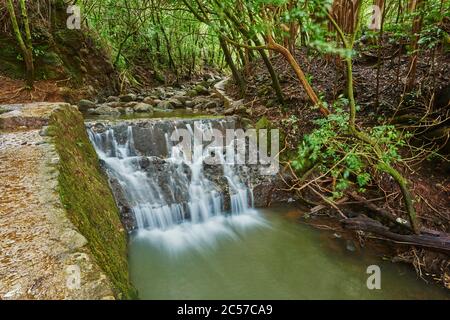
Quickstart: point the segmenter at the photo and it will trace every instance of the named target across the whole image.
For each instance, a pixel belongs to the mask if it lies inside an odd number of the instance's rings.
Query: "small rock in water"
[[[103,115],[118,116],[120,115],[120,111],[107,105],[103,105],[95,109],[89,109],[90,113],[97,115]]]
[[[346,245],[346,249],[351,252],[355,252],[356,250],[356,248],[353,242],[354,241],[348,240],[347,239]]]
[[[93,131],[97,133],[102,133],[106,131],[106,128],[104,124],[102,123],[96,123],[92,128]]]

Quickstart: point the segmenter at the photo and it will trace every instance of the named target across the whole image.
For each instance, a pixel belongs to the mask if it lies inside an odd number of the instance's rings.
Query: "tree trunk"
[[[225,39],[221,36],[219,36],[219,38],[220,44],[224,54],[225,59],[232,72],[233,77],[235,82],[239,89],[241,99],[242,98],[243,98],[245,94],[245,89],[246,85],[244,80],[243,80],[242,76],[235,65]]]
[[[305,90],[307,94],[314,106],[318,106],[320,111],[324,115],[329,115],[330,113],[328,109],[321,102],[306,78],[303,71],[299,65],[296,60],[289,51],[288,49],[276,43],[271,35],[267,36],[269,50],[270,49],[276,51],[282,54],[289,63],[295,72],[302,86]]]
[[[21,33],[17,20],[12,0],[7,0],[7,7],[10,17],[14,33],[17,41],[22,52],[23,57],[26,65],[26,74],[27,72],[26,81],[28,88],[33,88],[34,84],[34,79],[35,75],[32,48],[31,34],[30,30],[29,23],[25,1],[24,0],[20,0],[19,5],[20,3],[21,14],[25,30],[26,36],[26,43],[24,40]]]
[[[439,232],[428,233],[430,232],[423,232],[417,235],[402,235],[393,232],[379,222],[369,218],[362,216],[359,217],[340,221],[346,229],[355,230],[360,230],[382,236],[387,239],[402,244],[415,246],[449,254],[450,252],[450,234]]]
[[[414,89],[416,81],[416,77],[417,65],[419,56],[418,52],[419,48],[419,37],[420,39],[419,33],[421,32],[423,19],[423,13],[421,13],[415,17],[413,22],[412,33],[412,39],[411,46],[412,54],[411,58],[407,83],[406,92],[410,92]],[[421,10],[423,8],[424,2],[423,0],[415,0],[411,2],[410,10],[413,12]]]

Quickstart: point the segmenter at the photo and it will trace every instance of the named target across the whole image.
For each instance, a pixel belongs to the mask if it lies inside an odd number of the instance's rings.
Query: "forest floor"
[[[390,123],[416,134],[413,144],[420,146],[430,143],[425,132],[430,132],[435,123],[439,123],[434,129],[448,128],[450,109],[448,105],[450,76],[450,55],[438,53],[434,54],[430,53],[420,58],[417,71],[417,96],[412,97],[405,95],[405,77],[408,73],[409,60],[408,56],[391,47],[384,52],[379,75],[379,103],[376,105],[377,71],[377,62],[376,53],[368,51],[355,60],[354,69],[356,99],[360,108],[357,121],[360,127]],[[295,152],[303,136],[311,132],[315,127],[314,121],[322,116],[318,110],[311,108],[308,98],[288,64],[280,57],[271,57],[272,62],[279,76],[285,100],[285,107],[279,106],[276,102],[269,75],[262,61],[255,63],[247,71],[247,86],[244,102],[252,111],[249,116],[254,122],[265,116],[272,123],[278,123],[287,134],[286,151]],[[416,208],[421,224],[425,227],[445,233],[450,233],[450,164],[448,159],[434,159],[430,161],[426,156],[418,157],[407,166],[400,166],[396,168],[409,180],[412,191],[418,200]],[[344,64],[333,59],[324,59],[298,51],[296,57],[316,91],[330,104],[345,91]],[[403,261],[413,264],[419,274],[428,276],[450,289],[450,260],[448,255],[397,244],[393,246],[396,254],[392,255],[392,242],[386,243],[389,247],[390,255],[393,261]],[[363,196],[378,208],[389,212],[395,217],[405,217],[402,198],[398,187],[388,176],[381,178],[381,189],[374,186]],[[348,212],[361,211],[361,203],[352,199],[340,204],[340,208]],[[444,153],[448,151],[448,136],[444,136],[433,146]],[[240,99],[237,86],[229,84],[226,92],[235,99]],[[340,216],[332,209],[318,211],[318,215]],[[297,128],[281,120],[293,117],[300,124]],[[412,154],[408,147],[401,151],[404,158],[409,158]],[[411,120],[422,119],[419,129],[415,128]],[[339,228],[338,224],[329,221],[330,228]]]

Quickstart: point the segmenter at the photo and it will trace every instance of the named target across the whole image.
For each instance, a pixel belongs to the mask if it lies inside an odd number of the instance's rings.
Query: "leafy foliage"
[[[323,175],[330,177],[334,180],[332,193],[334,198],[341,198],[344,191],[352,187],[356,187],[363,192],[373,179],[374,173],[372,169],[374,162],[372,146],[355,140],[349,133],[349,115],[341,108],[347,104],[347,100],[341,97],[335,105],[335,112],[325,118],[314,121],[317,127],[311,134],[304,137],[292,162],[293,168],[300,173],[304,173],[313,168]],[[389,165],[401,161],[399,149],[405,145],[410,134],[398,132],[394,126],[384,125],[371,128],[368,133],[371,138],[376,140],[383,149],[383,161]]]

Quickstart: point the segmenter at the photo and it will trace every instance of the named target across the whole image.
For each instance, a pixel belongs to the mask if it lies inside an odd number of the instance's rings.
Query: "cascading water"
[[[120,186],[120,190],[135,219],[135,226],[141,234],[169,245],[171,249],[201,242],[212,244],[216,239],[217,232],[233,237],[233,229],[261,222],[253,208],[253,192],[241,179],[237,169],[226,161],[224,155],[231,145],[220,148],[205,148],[200,154],[184,149],[176,142],[171,141],[171,132],[186,129],[193,134],[196,130],[202,133],[208,130],[218,129],[223,132],[234,125],[232,120],[193,120],[157,121],[137,124],[127,123],[108,127],[101,125],[101,130],[97,130],[93,125],[88,130],[89,136],[101,160],[104,164],[110,178]],[[205,159],[211,156],[212,151],[221,160],[213,166],[205,165]]]

